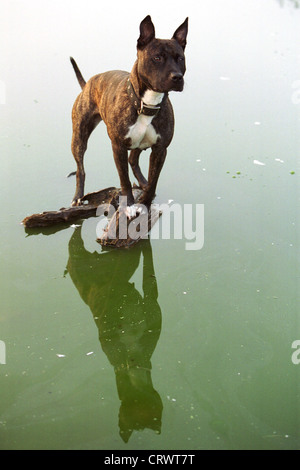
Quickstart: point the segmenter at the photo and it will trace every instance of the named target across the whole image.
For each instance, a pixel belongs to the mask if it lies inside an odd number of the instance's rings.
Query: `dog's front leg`
[[[139,158],[142,151],[143,150],[136,148],[138,149],[135,149],[131,150],[130,155],[128,160],[131,166],[133,173],[136,178],[138,182],[140,187],[144,190],[145,190],[148,184],[147,180],[146,179],[143,175],[140,168],[139,163]]]
[[[119,176],[121,188],[121,193],[124,199],[122,202],[121,210],[123,207],[126,215],[129,219],[135,217],[137,211],[137,207],[134,203],[134,198],[133,196],[131,183],[129,179],[128,168],[128,152],[126,147],[121,146],[117,143],[112,143],[112,147],[113,151],[114,159],[117,169]]]
[[[151,204],[151,203],[155,196],[156,187],[161,170],[164,164],[167,152],[167,148],[158,146],[153,146],[150,158],[148,177],[148,184],[142,197],[139,203],[146,205],[148,208]]]

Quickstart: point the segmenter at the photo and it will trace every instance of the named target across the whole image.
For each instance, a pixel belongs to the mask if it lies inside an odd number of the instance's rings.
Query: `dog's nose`
[[[172,73],[171,74],[171,78],[173,82],[177,83],[181,81],[182,81],[183,77],[183,74],[181,73],[176,72],[176,73],[174,72]]]

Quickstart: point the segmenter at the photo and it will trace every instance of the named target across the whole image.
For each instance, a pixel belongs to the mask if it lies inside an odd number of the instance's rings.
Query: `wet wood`
[[[21,223],[27,228],[41,228],[63,223],[73,223],[78,220],[96,216],[97,208],[100,204],[111,204],[118,208],[118,200],[120,193],[120,189],[114,187],[110,187],[105,189],[85,195],[82,199],[84,205],[66,208],[62,208],[57,211],[47,211],[31,215],[25,218]]]
[[[91,193],[86,194],[82,199],[83,205],[65,208],[55,211],[48,211],[34,214],[25,218],[22,223],[29,234],[32,228],[42,232],[44,228],[53,227],[55,231],[60,230],[60,226],[65,227],[80,220],[98,216],[97,210],[99,206],[104,205],[113,209],[113,213],[102,235],[96,240],[103,246],[108,246],[120,248],[134,245],[143,238],[147,238],[149,232],[160,216],[162,214],[152,205],[150,210],[144,210],[143,213],[137,215],[134,219],[128,220],[123,210],[119,206],[119,199],[121,192],[120,188],[111,187]],[[138,204],[143,192],[140,188],[133,188],[134,202]]]
[[[161,215],[161,212],[157,210],[153,205],[151,208],[143,213],[137,215],[134,219],[130,220],[128,219],[122,210],[117,210],[114,214],[105,230],[104,229],[103,235],[96,240],[103,246],[109,246],[119,248],[124,248],[133,246],[142,239],[148,238],[148,234]]]

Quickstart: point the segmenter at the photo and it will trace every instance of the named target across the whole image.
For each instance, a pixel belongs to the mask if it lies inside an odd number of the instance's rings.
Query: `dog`
[[[182,91],[184,86],[184,76],[186,68],[184,53],[188,28],[188,18],[178,27],[170,40],[155,38],[155,29],[149,14],[140,24],[140,35],[137,42],[137,59],[130,73],[118,70],[105,72],[94,76],[86,83],[74,59],[70,59],[82,91],[77,98],[72,109],[72,125],[73,129],[71,149],[77,165],[76,178],[76,191],[72,202],[73,206],[80,205],[84,192],[85,175],[83,162],[89,136],[102,119],[105,122],[112,146],[113,154],[120,181],[122,196],[126,197],[125,213],[129,219],[136,217],[138,209],[135,204],[128,172],[128,161],[143,193],[140,203],[149,207],[154,197],[159,176],[165,160],[168,147],[172,140],[174,131],[174,114],[168,95],[170,91]],[[143,175],[139,166],[140,153],[147,148],[151,148],[148,176],[148,181]]]

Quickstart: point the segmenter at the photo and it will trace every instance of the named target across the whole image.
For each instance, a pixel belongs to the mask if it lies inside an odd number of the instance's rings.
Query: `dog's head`
[[[179,26],[170,40],[160,39],[155,38],[155,28],[149,15],[140,23],[140,36],[137,41],[138,61],[138,73],[140,78],[147,87],[157,92],[163,93],[171,91],[183,91],[184,81],[183,77],[186,69],[184,52],[186,44],[186,40],[188,29],[188,18]]]

